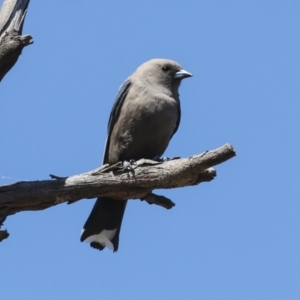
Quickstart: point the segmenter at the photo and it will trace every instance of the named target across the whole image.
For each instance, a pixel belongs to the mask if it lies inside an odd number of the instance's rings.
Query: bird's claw
[[[136,161],[132,159],[128,161],[124,160],[126,161],[123,161],[123,166],[125,170],[132,171],[135,169],[133,167],[136,163]]]
[[[124,170],[130,171],[128,172],[131,173],[134,178],[135,173],[134,175],[134,165],[136,165],[136,161],[132,159],[128,161],[123,161],[123,166]]]

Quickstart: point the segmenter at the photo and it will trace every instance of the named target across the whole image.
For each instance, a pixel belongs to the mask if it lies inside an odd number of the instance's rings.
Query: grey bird
[[[180,65],[172,60],[164,59],[153,59],[141,65],[124,83],[121,87],[114,103],[110,116],[108,124],[108,134],[105,149],[103,163],[113,164],[119,161],[124,161],[137,160],[143,158],[152,159],[161,157],[167,147],[170,140],[177,130],[180,122],[181,113],[178,89],[182,79],[193,76],[192,74],[182,69]],[[85,224],[81,234],[81,241],[89,242],[92,247],[101,250],[107,247],[114,251],[118,251],[120,229],[127,201],[116,200],[100,196],[97,200]]]

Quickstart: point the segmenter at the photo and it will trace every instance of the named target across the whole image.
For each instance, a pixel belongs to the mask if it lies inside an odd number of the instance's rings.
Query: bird
[[[192,74],[182,68],[177,62],[167,59],[152,59],[139,66],[136,70],[121,86],[117,95],[111,111],[108,123],[108,131],[103,160],[103,164],[113,164],[121,161],[126,162],[143,158],[150,159],[155,159],[160,158],[166,149],[172,137],[176,132],[179,126],[181,115],[181,110],[178,90],[182,79],[193,76]],[[95,249],[102,250],[106,247],[116,252],[119,246],[119,238],[122,221],[128,200],[123,201],[100,196],[96,201],[92,210],[81,231],[81,242],[87,242]]]

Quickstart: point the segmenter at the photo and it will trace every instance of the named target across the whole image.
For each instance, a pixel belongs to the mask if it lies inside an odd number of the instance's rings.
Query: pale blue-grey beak
[[[186,77],[190,77],[194,76],[190,73],[182,69],[181,70],[177,72],[174,74],[174,78],[179,79],[188,78]]]

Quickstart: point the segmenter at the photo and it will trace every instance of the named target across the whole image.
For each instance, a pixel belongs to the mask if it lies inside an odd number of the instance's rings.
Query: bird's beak
[[[190,77],[194,76],[190,73],[182,69],[181,70],[175,73],[174,76],[175,79],[181,79],[189,77]]]

